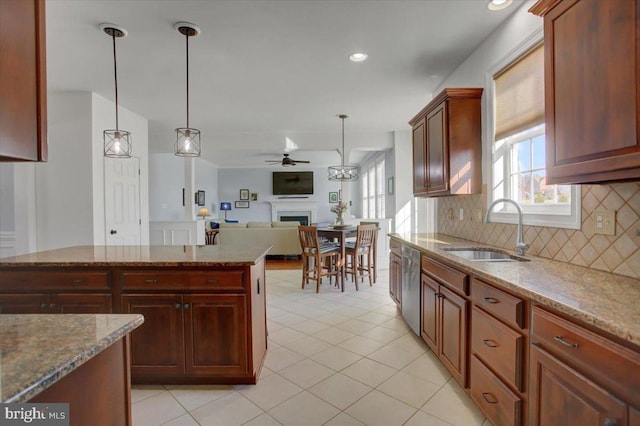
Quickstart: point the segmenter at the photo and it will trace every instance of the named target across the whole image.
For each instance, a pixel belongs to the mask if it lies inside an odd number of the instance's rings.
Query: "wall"
[[[395,174],[394,178],[395,184],[395,206],[392,217],[388,212],[388,216],[394,218],[393,222],[394,232],[402,233],[413,232],[416,220],[416,216],[414,213],[416,199],[413,196],[413,174],[412,149],[411,130],[394,132],[395,170]]]
[[[9,163],[0,163],[0,200],[3,200],[0,204],[0,258],[15,255],[15,230],[14,195],[14,174],[13,165]]]
[[[228,214],[228,219],[235,219],[241,222],[256,221],[271,221],[271,205],[268,201],[283,201],[276,196],[272,195],[272,171],[288,171],[281,168],[235,168],[231,169],[219,169],[218,176],[219,200],[232,202],[232,209]],[[327,181],[327,168],[306,168],[296,166],[295,171],[314,171],[314,194],[309,196],[308,201],[318,203],[317,209],[319,222],[333,222],[335,215],[329,211],[332,205],[328,201],[329,192],[337,192],[340,188],[340,183]],[[239,199],[239,189],[249,189],[251,193],[258,193],[258,202],[250,202],[250,209],[236,209],[233,202]]]
[[[205,207],[207,207],[213,218],[220,217],[219,206],[220,201],[218,194],[218,169],[214,164],[202,159],[196,159],[195,166],[195,191],[200,190],[205,191]],[[198,210],[201,207],[196,207],[196,214]]]

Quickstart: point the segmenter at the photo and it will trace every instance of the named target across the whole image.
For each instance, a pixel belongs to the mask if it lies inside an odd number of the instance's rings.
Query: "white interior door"
[[[140,203],[140,187],[139,158],[118,159],[105,158],[105,216],[106,236],[105,240],[107,245],[139,245],[141,240]]]

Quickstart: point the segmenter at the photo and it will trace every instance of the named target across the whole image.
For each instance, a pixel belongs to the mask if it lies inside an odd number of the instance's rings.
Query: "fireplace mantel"
[[[309,223],[317,222],[317,214],[318,202],[302,201],[295,201],[290,200],[286,201],[271,201],[271,221],[278,221],[279,216],[283,213],[290,213],[307,214],[311,217]]]

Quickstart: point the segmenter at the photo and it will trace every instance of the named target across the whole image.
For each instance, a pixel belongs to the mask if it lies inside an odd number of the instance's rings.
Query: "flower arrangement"
[[[343,223],[343,213],[348,209],[349,205],[349,203],[345,201],[340,201],[335,206],[331,207],[330,211],[336,214],[336,224],[342,225]]]

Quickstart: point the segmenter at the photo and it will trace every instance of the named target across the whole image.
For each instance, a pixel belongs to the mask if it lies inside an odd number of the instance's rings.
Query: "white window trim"
[[[386,201],[386,186],[383,185],[381,194],[377,192],[377,166],[379,162],[386,161],[386,154],[384,151],[370,155],[360,164],[360,172],[361,176],[365,176],[371,170],[373,170],[374,184],[374,195],[372,198],[367,190],[367,202],[365,202],[364,194],[361,194],[362,209],[362,214],[363,218],[374,219],[381,216],[382,212],[378,210],[378,199],[383,198],[383,208]],[[369,200],[373,203],[374,217],[369,217]],[[370,182],[368,182],[368,186],[370,186]],[[383,168],[383,175],[385,171]]]
[[[485,138],[485,156],[488,160],[485,164],[485,175],[487,179],[487,207],[493,200],[493,172],[495,123],[494,104],[495,100],[494,75],[528,51],[543,40],[543,29],[539,28],[485,72],[485,94],[484,98],[486,115]],[[527,225],[551,227],[569,229],[581,229],[581,191],[579,185],[573,185],[571,191],[571,201],[570,215],[546,214],[542,212],[538,213],[530,213],[531,210],[545,210],[544,206],[536,207],[528,205],[523,215],[523,223]],[[515,211],[508,208],[497,210],[498,205],[491,213],[491,222],[508,223],[518,223],[518,218]]]

